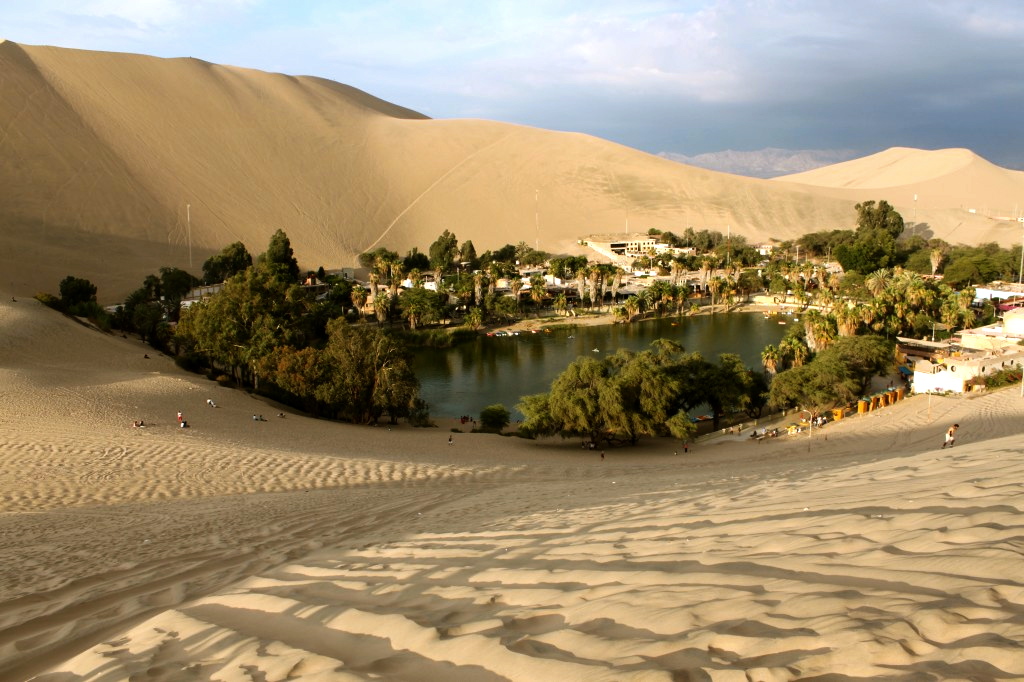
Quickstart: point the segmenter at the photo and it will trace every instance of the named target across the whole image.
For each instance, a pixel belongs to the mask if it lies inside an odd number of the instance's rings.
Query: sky
[[[1013,0],[363,0],[0,0],[0,37],[20,43],[203,59],[211,62],[335,80],[435,118],[479,118],[589,134],[652,153],[694,155],[727,150],[851,150],[862,156],[894,146],[934,149],[965,147],[1000,165],[1024,170],[1024,2]]]

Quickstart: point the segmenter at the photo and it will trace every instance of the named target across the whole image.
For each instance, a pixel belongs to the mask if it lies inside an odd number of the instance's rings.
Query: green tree
[[[383,330],[370,326],[352,326],[341,320],[333,320],[328,326],[328,341],[323,349],[284,347],[278,348],[266,363],[269,379],[321,414],[364,424],[376,423],[385,414],[393,424],[400,418],[409,417],[417,408],[419,385],[411,369],[411,355],[406,347]]]
[[[278,229],[271,238],[267,250],[260,258],[260,264],[282,278],[284,282],[290,284],[298,282],[300,269],[294,256],[290,241],[283,229]]]
[[[408,321],[410,330],[416,330],[420,325],[433,323],[438,319],[441,313],[441,304],[436,293],[424,288],[414,288],[403,291],[399,298],[399,307],[403,317]]]
[[[300,288],[295,284],[288,286],[269,269],[251,268],[230,278],[220,292],[208,299],[194,304],[184,311],[176,329],[176,338],[180,347],[205,357],[210,364],[229,370],[237,381],[258,386],[260,364],[276,346],[305,345],[304,330],[299,321],[303,309],[304,299]]]
[[[222,282],[252,266],[253,259],[242,242],[237,241],[224,248],[220,253],[210,257],[203,265],[203,283],[208,284],[214,284]]]
[[[502,404],[495,404],[485,407],[480,414],[480,422],[484,430],[499,433],[508,426],[511,420],[511,415],[508,409]]]
[[[458,241],[455,235],[446,230],[429,246],[429,253],[430,267],[435,270],[437,282],[440,281],[443,274],[449,271],[458,254]]]
[[[77,277],[70,275],[62,280],[59,285],[60,298],[63,305],[69,311],[79,304],[92,303],[96,302],[97,287],[87,279]]]
[[[893,363],[893,343],[876,336],[840,337],[827,349],[817,354],[813,360],[807,364],[779,373],[772,381],[769,393],[769,403],[778,408],[798,407],[809,410],[815,414],[838,405],[849,404],[863,393],[869,385],[872,377],[889,371]]]
[[[845,271],[855,271],[866,275],[879,269],[897,265],[897,249],[896,240],[902,234],[904,227],[903,219],[895,209],[884,200],[877,203],[873,200],[857,204],[855,208],[858,214],[856,236],[852,244],[841,243],[835,250],[835,255]]]

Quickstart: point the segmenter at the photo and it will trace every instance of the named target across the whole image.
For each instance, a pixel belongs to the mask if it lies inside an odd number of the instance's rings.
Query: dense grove
[[[520,432],[526,435],[560,434],[607,443],[633,443],[642,436],[688,436],[694,427],[684,414],[699,407],[710,409],[716,424],[727,413],[798,407],[814,413],[854,400],[874,374],[890,369],[895,336],[938,337],[994,319],[992,307],[973,308],[973,283],[1018,278],[1019,249],[955,246],[917,234],[905,236],[903,219],[886,201],[857,204],[857,229],[822,231],[777,244],[766,258],[740,235],[688,228],[680,235],[652,230],[662,242],[683,250],[651,252],[633,262],[634,270],[645,270],[644,286],[628,288],[625,270],[578,256],[553,256],[521,243],[481,254],[446,229],[424,253],[414,248],[404,256],[382,247],[358,257],[370,274],[365,284],[326,274],[323,267],[303,277],[319,286],[305,287],[287,235],[279,229],[256,259],[237,241],[206,261],[201,279],[174,267],[149,276],[111,317],[96,304],[96,286],[72,275],[60,282],[60,298],[41,293],[40,299],[69,313],[93,319],[99,326],[137,333],[146,342],[175,354],[181,363],[224,381],[265,393],[314,414],[361,423],[402,419],[425,425],[430,419],[410,366],[410,343],[448,344],[484,326],[511,323],[527,315],[574,316],[592,311],[611,312],[618,322],[728,308],[759,291],[803,310],[802,319],[778,345],[765,347],[758,371],[743,367],[735,356],[721,356],[716,363],[664,341],[641,353],[622,352],[602,360],[581,357],[553,381],[551,393],[523,397],[519,409],[528,417]],[[487,405],[484,428],[499,432],[508,422],[507,407]],[[181,300],[197,284],[217,285],[219,291],[182,309]],[[560,279],[564,286],[552,291],[544,274]],[[830,259],[839,262],[842,270],[824,266]]]

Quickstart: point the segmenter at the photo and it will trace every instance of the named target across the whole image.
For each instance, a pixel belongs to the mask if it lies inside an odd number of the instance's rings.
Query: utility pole
[[[186,207],[187,211],[187,237],[188,245],[189,267],[192,268],[192,257],[191,238],[190,215],[190,204],[187,203]]]

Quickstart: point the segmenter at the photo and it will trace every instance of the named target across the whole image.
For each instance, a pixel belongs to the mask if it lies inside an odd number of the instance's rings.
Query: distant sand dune
[[[753,243],[795,238],[809,231],[853,227],[856,201],[886,198],[930,235],[967,243],[1015,243],[1019,231],[990,216],[1011,212],[1020,194],[1020,174],[995,167],[962,150],[891,150],[853,166],[839,163],[834,179],[828,169],[768,182],[689,167],[592,137],[480,120],[433,120],[355,89],[320,78],[274,74],[205,62],[4,43],[0,44],[0,181],[5,193],[0,209],[0,285],[22,295],[55,290],[66,274],[87,277],[99,286],[102,303],[116,303],[162,266],[177,266],[199,275],[204,260],[236,240],[259,254],[275,230],[286,230],[302,268],[354,266],[358,254],[378,245],[405,253],[414,246],[423,250],[447,228],[482,251],[521,241],[555,253],[580,253],[578,240],[590,234],[626,231],[709,229],[743,234]]]

